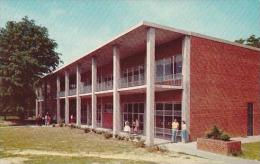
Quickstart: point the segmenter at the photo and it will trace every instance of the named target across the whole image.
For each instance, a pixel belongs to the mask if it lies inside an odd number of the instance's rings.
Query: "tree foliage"
[[[237,40],[234,41],[241,44],[243,44],[255,47],[260,48],[260,37],[256,38],[256,36],[254,35],[252,35],[246,39],[241,38]]]
[[[13,112],[16,114],[23,113],[26,109],[33,108],[35,103],[34,99],[35,95],[34,89],[40,77],[56,69],[61,61],[60,58],[60,54],[56,52],[57,44],[54,40],[49,38],[49,36],[47,28],[42,26],[36,25],[34,20],[30,20],[28,17],[24,17],[20,22],[11,21],[7,22],[5,27],[0,29],[0,112],[4,113],[9,112]]]

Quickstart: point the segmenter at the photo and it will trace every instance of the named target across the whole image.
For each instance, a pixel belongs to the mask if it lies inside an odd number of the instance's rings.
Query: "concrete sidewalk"
[[[180,143],[172,143],[167,140],[159,139],[155,139],[155,141],[156,145],[165,147],[170,151],[172,151],[187,154],[197,156],[202,158],[211,159],[209,160],[219,161],[220,163],[239,164],[260,164],[260,161],[254,160],[248,160],[241,158],[229,156],[222,155],[204,151],[200,150],[197,150],[197,144],[196,142],[184,143],[178,142]],[[239,140],[243,143],[255,142],[260,141],[260,136],[251,136],[253,137],[239,138],[231,138],[234,140]]]

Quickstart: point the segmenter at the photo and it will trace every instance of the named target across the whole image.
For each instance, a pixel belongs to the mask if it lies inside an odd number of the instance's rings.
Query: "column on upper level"
[[[57,114],[57,122],[58,124],[61,120],[60,111],[60,100],[59,96],[60,90],[60,77],[57,75],[56,83],[57,87],[56,100]]]
[[[116,45],[114,46],[113,47],[113,136],[114,136],[119,133],[120,129],[120,124],[121,126],[120,119],[120,96],[118,91],[120,79],[120,54],[119,49],[117,45]]]
[[[79,126],[81,125],[81,101],[80,92],[81,76],[81,70],[79,65],[77,65],[76,74],[76,121],[77,119],[76,123],[78,127]]]
[[[91,123],[92,128],[96,128],[96,121],[97,117],[96,119],[97,111],[97,99],[95,94],[97,82],[97,67],[96,60],[93,56],[92,59],[92,74],[91,72],[92,80],[92,95],[91,100],[92,106],[91,104],[92,110],[92,125]]]
[[[182,84],[183,88],[182,93],[182,119],[185,120],[187,128],[188,133],[189,133],[190,127],[190,43],[190,36],[184,36],[182,42],[182,52],[183,58],[182,71],[183,79]]]
[[[69,96],[68,98],[69,94],[69,75],[68,71],[65,71],[65,124],[69,124]]]
[[[146,130],[145,128],[146,136],[146,145],[151,146],[154,144],[154,113],[155,93],[155,86],[154,82],[155,76],[155,29],[153,28],[149,28],[147,32],[146,51],[146,82],[147,86],[146,91]]]

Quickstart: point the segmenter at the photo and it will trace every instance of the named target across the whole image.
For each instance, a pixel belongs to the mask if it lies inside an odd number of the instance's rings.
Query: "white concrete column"
[[[68,99],[69,91],[69,74],[66,70],[65,72],[65,124],[69,124],[69,97]]]
[[[35,118],[37,118],[39,113],[38,104],[38,99],[36,97],[35,104]]]
[[[147,32],[146,54],[146,68],[147,66],[146,73],[147,84],[146,93],[146,145],[148,146],[152,146],[154,143],[154,117],[155,89],[154,78],[155,80],[155,29],[153,28],[149,28]]]
[[[43,112],[42,109],[42,104],[43,106],[42,102],[44,101],[39,101],[39,113],[42,114],[46,114],[41,112]]]
[[[114,46],[113,49],[113,136],[114,136],[119,133],[120,129],[120,124],[121,126],[120,119],[120,96],[118,91],[120,80],[120,55],[119,48],[116,46]]]
[[[182,94],[182,118],[186,123],[188,134],[190,131],[190,43],[190,36],[186,36],[183,38],[182,45],[182,83],[182,89],[183,87]]]
[[[60,90],[60,78],[61,77],[57,76],[56,83],[57,87],[56,100],[57,114],[57,122],[58,124],[61,120],[60,111],[60,100],[59,96]]]
[[[77,123],[76,121],[77,126],[80,126],[81,124],[81,101],[80,92],[81,76],[81,72],[79,64],[77,67],[76,74],[76,113],[77,117],[76,115]]]
[[[95,94],[97,81],[97,69],[96,60],[93,56],[92,61],[92,100],[91,98],[92,106],[91,104],[92,110],[92,128],[96,128],[97,110],[97,98]]]

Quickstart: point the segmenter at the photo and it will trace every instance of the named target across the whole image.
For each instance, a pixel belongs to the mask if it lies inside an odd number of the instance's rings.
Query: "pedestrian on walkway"
[[[185,143],[187,142],[188,134],[187,133],[186,122],[184,121],[182,121],[181,129],[182,127],[181,131],[182,129],[181,133],[182,137],[182,142]]]
[[[179,122],[178,124],[177,119],[174,119],[173,123],[172,121],[172,142],[176,143],[177,140],[176,139],[179,126]]]

